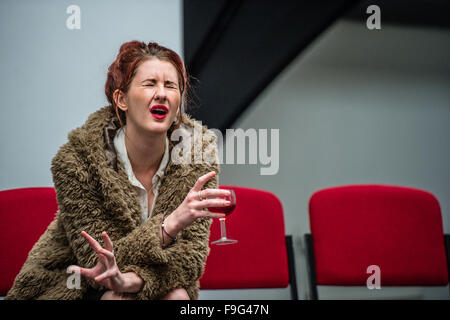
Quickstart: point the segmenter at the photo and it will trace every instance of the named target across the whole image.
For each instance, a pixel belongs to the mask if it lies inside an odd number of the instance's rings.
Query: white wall
[[[295,236],[297,276],[301,299],[307,297],[307,277],[302,235],[309,232],[308,201],[313,192],[324,187],[358,183],[374,183],[410,186],[430,191],[439,199],[442,209],[445,232],[450,233],[450,153],[448,141],[450,134],[450,32],[383,25],[381,30],[369,31],[364,24],[339,21],[318,39],[284,71],[243,115],[235,125],[236,128],[280,128],[280,170],[275,176],[261,176],[257,165],[222,165],[221,183],[266,189],[278,195],[284,205],[286,232]],[[386,288],[371,291],[366,288],[319,287],[319,296],[324,299],[381,298],[448,299],[448,288]],[[212,292],[216,298],[252,299],[256,298],[289,299],[289,290],[281,290]]]
[[[108,67],[114,60],[122,43],[132,40],[155,41],[182,54],[182,9],[180,0],[154,0],[150,1],[132,0],[126,2],[117,0],[80,0],[76,1],[28,0],[9,0],[0,2],[0,35],[2,51],[0,51],[1,97],[2,124],[0,128],[0,190],[14,188],[38,186],[53,186],[50,170],[51,160],[61,145],[66,142],[68,132],[84,123],[88,115],[103,106],[107,105],[104,89]],[[70,4],[77,4],[81,10],[81,30],[69,30],[66,26],[66,20],[70,15],[65,12]]]

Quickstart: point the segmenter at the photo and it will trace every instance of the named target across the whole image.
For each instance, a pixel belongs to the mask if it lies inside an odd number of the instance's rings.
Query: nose
[[[166,92],[164,86],[157,86],[154,99],[155,98],[157,100],[164,101],[166,98]]]

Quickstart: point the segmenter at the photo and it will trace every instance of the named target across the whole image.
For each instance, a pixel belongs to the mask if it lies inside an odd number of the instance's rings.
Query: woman
[[[188,80],[183,62],[176,53],[155,43],[132,41],[122,45],[116,59],[109,68],[105,90],[110,105],[93,113],[84,125],[70,132],[67,144],[62,146],[52,161],[52,172],[58,203],[58,211],[54,220],[32,249],[6,299],[194,299],[198,298],[199,282],[209,250],[208,242],[211,219],[224,216],[207,211],[208,207],[229,205],[220,198],[228,195],[228,191],[218,189],[218,162],[193,162],[193,152],[187,163],[175,163],[170,155],[176,143],[169,138],[175,130],[191,130],[199,124],[181,111],[181,103],[187,101]],[[201,150],[216,150],[214,133],[202,126]],[[73,272],[82,276],[78,289],[68,284]],[[188,143],[189,139],[178,143]]]

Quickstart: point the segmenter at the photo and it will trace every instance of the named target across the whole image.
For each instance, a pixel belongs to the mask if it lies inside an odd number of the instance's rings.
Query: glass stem
[[[221,238],[224,239],[226,238],[226,229],[225,220],[227,219],[223,218],[219,218],[220,222],[221,232]]]

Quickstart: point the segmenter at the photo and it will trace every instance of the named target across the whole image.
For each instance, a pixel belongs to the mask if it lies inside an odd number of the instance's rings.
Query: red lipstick
[[[168,113],[168,107],[167,107],[163,105],[155,105],[150,108],[150,112],[152,116],[156,119],[160,120],[166,118],[166,117]]]

